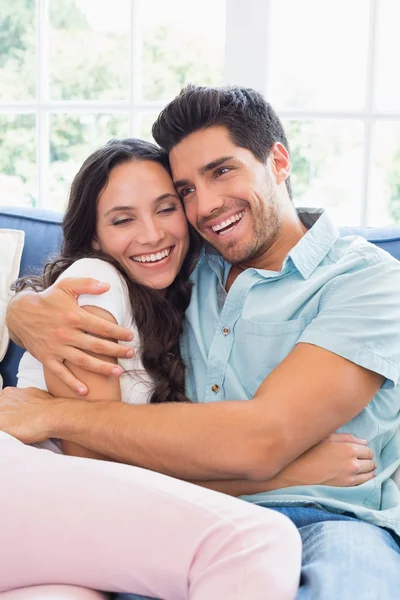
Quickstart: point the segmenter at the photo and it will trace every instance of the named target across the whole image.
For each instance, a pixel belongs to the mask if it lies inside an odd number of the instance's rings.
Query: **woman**
[[[10,438],[19,454],[30,452],[29,461],[41,475],[63,467],[63,488],[55,503],[65,503],[62,494],[69,494],[66,504],[81,528],[92,533],[97,526],[82,516],[82,510],[93,511],[98,528],[107,530],[107,541],[113,538],[115,525],[102,522],[106,497],[113,515],[118,512],[118,522],[125,535],[117,561],[111,561],[113,568],[121,568],[121,557],[131,553],[129,576],[121,579],[104,578],[102,558],[96,554],[101,544],[94,547],[78,536],[78,554],[92,553],[91,560],[74,566],[75,555],[70,540],[65,544],[63,564],[47,564],[40,573],[24,573],[25,579],[13,585],[65,582],[112,590],[133,591],[162,599],[173,598],[263,598],[267,588],[273,598],[295,598],[299,563],[298,539],[290,524],[278,514],[204,489],[209,486],[235,496],[240,494],[240,482],[202,482],[202,488],[140,469],[119,465],[125,484],[112,480],[116,466],[75,459],[67,459],[24,447]],[[198,241],[188,227],[182,207],[169,176],[166,156],[154,146],[135,140],[112,141],[87,159],[74,181],[63,226],[64,242],[60,257],[47,267],[42,278],[31,279],[31,283],[42,288],[65,276],[91,276],[110,283],[110,292],[98,297],[80,297],[78,302],[88,310],[134,330],[133,357],[119,363],[125,372],[120,382],[70,367],[89,389],[88,399],[134,402],[184,401],[184,367],[179,352],[179,340],[184,312],[190,300],[189,272],[196,256]],[[265,490],[294,484],[293,473],[300,473],[299,483],[328,483],[345,486],[350,467],[339,450],[346,445],[328,441],[311,450],[271,481],[257,484]],[[19,385],[40,387],[59,397],[72,396],[70,392],[27,353],[20,365]],[[72,443],[48,441],[47,448],[70,455],[108,459]],[[97,513],[87,500],[88,485],[97,487],[102,502]],[[86,489],[84,507],[71,497],[71,490]],[[61,536],[65,534],[57,513],[51,523]],[[155,526],[152,515],[163,509],[159,525]],[[59,460],[75,461],[67,472]],[[227,516],[237,535],[225,529]],[[96,576],[87,576],[95,564]],[[133,527],[133,540],[125,531]],[[364,477],[373,477],[370,467]],[[251,576],[245,576],[246,569],[251,569]],[[143,572],[132,573],[141,566]],[[68,593],[80,593],[69,588]]]
[[[89,394],[86,398],[109,399],[139,404],[148,402],[187,401],[184,392],[184,365],[178,349],[184,314],[190,300],[191,287],[188,279],[200,246],[198,235],[188,225],[181,202],[173,187],[169,174],[167,156],[154,145],[135,139],[119,141],[113,141],[96,151],[85,161],[73,182],[63,225],[64,241],[60,256],[46,267],[42,277],[24,278],[17,282],[17,290],[28,284],[43,290],[64,277],[96,277],[110,284],[110,291],[100,296],[81,296],[78,301],[87,310],[130,329],[133,333],[132,358],[120,361],[124,374],[119,381],[89,375]],[[54,396],[70,394],[68,390],[30,354],[25,353],[19,368],[19,387],[31,386],[50,391]],[[63,442],[64,453],[95,457],[93,453]],[[50,449],[58,450],[53,441],[44,445]]]

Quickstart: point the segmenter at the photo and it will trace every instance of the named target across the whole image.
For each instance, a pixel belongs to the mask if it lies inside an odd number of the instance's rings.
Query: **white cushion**
[[[5,318],[7,305],[13,294],[10,289],[11,284],[18,277],[24,241],[24,232],[15,230],[5,229],[0,229],[0,362],[4,357],[8,347],[9,339],[8,331],[5,324]],[[0,375],[0,391],[2,388],[2,381]]]

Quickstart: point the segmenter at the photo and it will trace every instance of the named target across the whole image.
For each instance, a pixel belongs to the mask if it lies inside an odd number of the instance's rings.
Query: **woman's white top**
[[[77,261],[61,274],[58,281],[67,277],[80,278],[90,277],[110,284],[110,289],[102,295],[79,295],[78,300],[79,306],[96,306],[109,312],[115,319],[117,324],[132,331],[134,337],[131,342],[118,342],[135,348],[135,356],[130,359],[118,359],[118,363],[125,371],[120,377],[121,397],[123,402],[131,404],[144,404],[149,402],[153,387],[153,383],[151,378],[144,368],[141,360],[140,343],[138,331],[133,319],[132,308],[126,284],[119,272],[110,264],[99,259],[85,258]],[[18,379],[17,386],[21,388],[34,387],[47,391],[44,373],[43,365],[29,353],[25,352],[19,364]],[[59,451],[59,443],[55,449],[53,440],[49,440],[39,445],[55,451]]]

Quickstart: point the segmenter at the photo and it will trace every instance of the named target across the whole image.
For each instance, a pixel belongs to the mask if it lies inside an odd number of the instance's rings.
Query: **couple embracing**
[[[189,86],[163,110],[152,129],[158,147],[135,139],[113,140],[87,158],[74,180],[63,224],[64,241],[60,256],[47,266],[42,276],[20,280],[8,311],[8,325],[14,339],[27,349],[20,364],[18,389],[8,388],[0,395],[0,465],[4,486],[1,498],[4,569],[0,589],[55,583],[72,585],[65,598],[80,598],[82,587],[113,592],[121,599],[150,597],[165,600],[270,599],[396,598],[400,580],[400,494],[391,476],[400,463],[399,438],[400,304],[397,297],[400,266],[394,258],[358,237],[342,238],[324,210],[295,209],[291,198],[289,145],[278,116],[259,93],[243,88],[204,88]]]

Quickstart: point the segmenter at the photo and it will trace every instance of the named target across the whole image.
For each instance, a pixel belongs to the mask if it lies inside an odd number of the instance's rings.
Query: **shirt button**
[[[213,384],[211,388],[214,393],[218,393],[220,389],[220,386],[216,384]]]
[[[226,327],[225,326],[222,330],[222,332],[225,336],[229,334],[230,332],[230,328]]]

